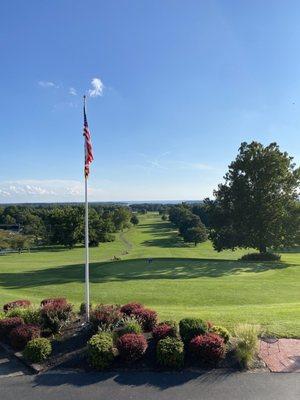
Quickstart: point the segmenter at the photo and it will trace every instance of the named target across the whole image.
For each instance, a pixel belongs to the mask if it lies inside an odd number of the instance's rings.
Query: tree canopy
[[[243,248],[256,248],[263,254],[268,247],[289,246],[296,243],[299,232],[300,217],[299,200],[300,169],[295,166],[293,159],[285,152],[280,151],[279,147],[275,142],[265,147],[257,142],[241,143],[237,158],[229,165],[229,169],[224,178],[226,183],[219,184],[218,189],[214,192],[215,200],[205,199],[205,206],[209,215],[210,237],[216,250]]]

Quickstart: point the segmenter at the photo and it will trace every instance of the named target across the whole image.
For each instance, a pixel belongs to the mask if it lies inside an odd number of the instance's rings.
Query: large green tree
[[[299,232],[299,209],[298,205],[299,197],[300,169],[296,168],[292,158],[285,152],[281,152],[277,143],[272,143],[265,147],[261,143],[253,142],[249,144],[242,143],[236,159],[229,165],[229,169],[225,176],[225,183],[220,184],[214,194],[215,200],[205,199],[206,209],[209,215],[210,227],[210,237],[216,250],[243,248],[256,248],[263,254],[269,247],[288,246],[296,243],[297,231]]]
[[[196,247],[198,243],[205,242],[208,238],[207,231],[205,227],[201,222],[200,224],[194,227],[189,228],[184,232],[183,237],[184,241],[187,242],[193,242]]]

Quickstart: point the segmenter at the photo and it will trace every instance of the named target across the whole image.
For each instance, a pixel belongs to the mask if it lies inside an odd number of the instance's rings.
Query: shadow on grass
[[[259,273],[271,270],[279,269],[283,270],[292,266],[290,264],[279,262],[241,262],[233,260],[222,260],[182,258],[154,258],[150,265],[147,258],[142,259],[134,259],[111,262],[90,263],[90,282],[95,283],[118,282],[127,281],[152,280],[156,279],[161,280],[167,279],[174,280],[192,279],[201,277],[214,278],[242,273]],[[0,273],[0,285],[3,287],[13,289],[63,284],[84,281],[84,264],[74,264],[27,271],[21,274],[17,273],[4,272]]]

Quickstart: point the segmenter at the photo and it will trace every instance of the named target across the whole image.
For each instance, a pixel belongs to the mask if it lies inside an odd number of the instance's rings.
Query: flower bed
[[[168,370],[189,367],[211,368],[221,366],[249,366],[256,353],[258,331],[244,327],[236,330],[240,335],[232,340],[227,329],[221,326],[217,326],[200,318],[184,318],[178,323],[174,321],[159,321],[156,311],[134,302],[122,306],[99,304],[90,309],[90,324],[84,323],[83,306],[75,313],[73,306],[64,298],[44,299],[38,308],[34,308],[25,300],[8,303],[4,317],[0,318],[0,341],[7,343],[14,349],[23,352],[23,358],[29,363],[39,362],[43,369],[62,364],[69,367],[104,370],[121,368]],[[247,350],[247,364],[243,350],[251,334],[251,348]]]

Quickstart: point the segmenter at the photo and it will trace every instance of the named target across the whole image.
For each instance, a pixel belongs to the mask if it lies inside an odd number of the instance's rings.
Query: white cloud
[[[104,85],[100,78],[93,78],[91,82],[92,89],[89,90],[88,93],[90,97],[94,97],[101,96],[103,95]]]
[[[71,87],[69,89],[69,94],[75,96],[77,95],[77,92],[75,88]]]
[[[38,84],[40,87],[47,88],[58,88],[59,86],[53,82],[49,81],[39,81]]]
[[[21,180],[0,182],[0,202],[45,202],[74,201],[83,201],[84,195],[84,188],[83,181],[71,180]],[[104,192],[101,188],[89,185],[89,193],[90,199],[95,201],[100,200]]]

